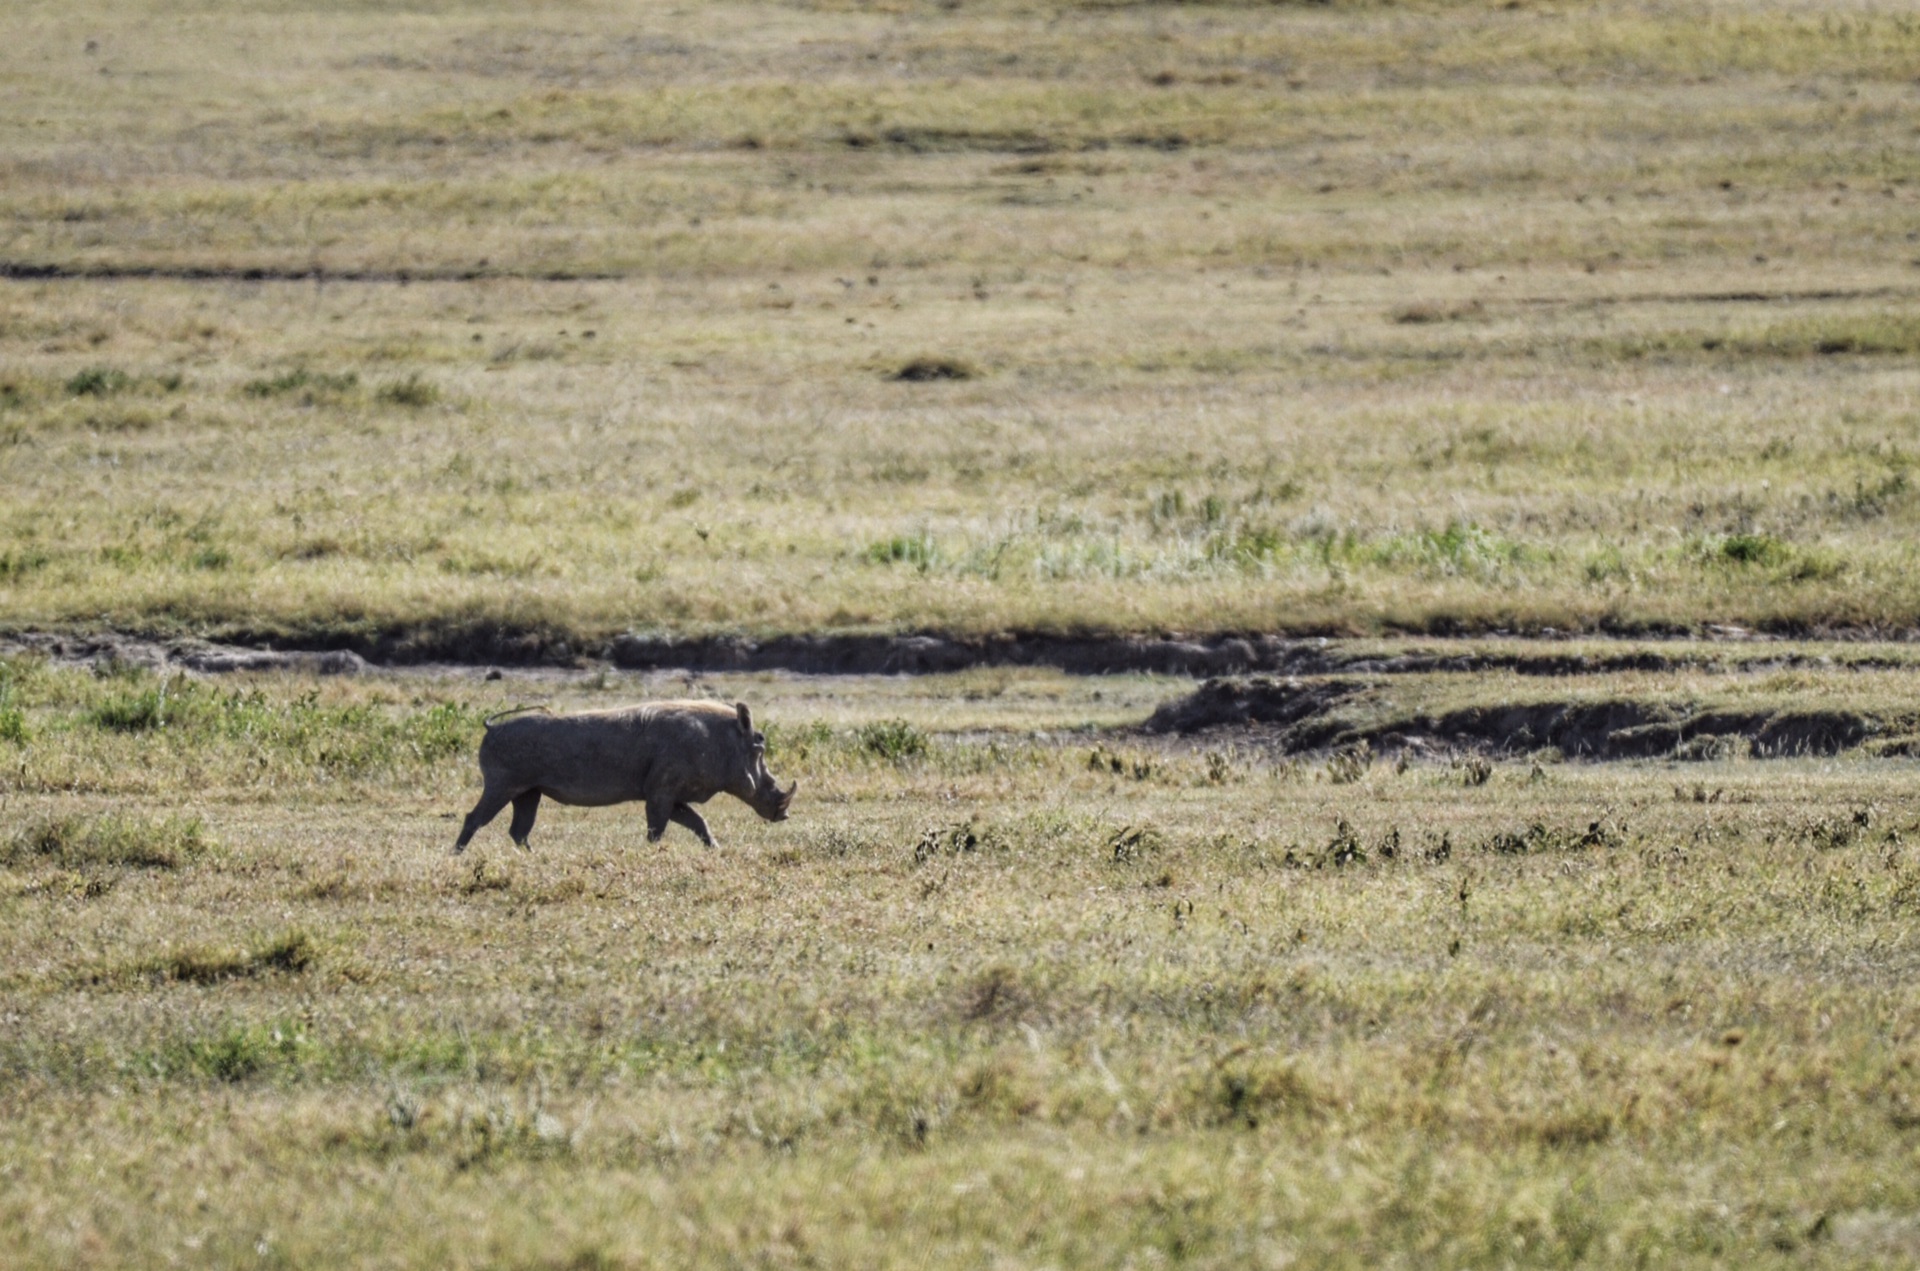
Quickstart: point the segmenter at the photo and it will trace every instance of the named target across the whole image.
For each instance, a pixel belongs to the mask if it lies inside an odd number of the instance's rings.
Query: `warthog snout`
[[[766,742],[764,734],[751,730],[750,719],[743,704],[739,709],[741,713],[742,726],[749,731],[752,758],[750,772],[752,797],[746,800],[763,819],[776,822],[786,819],[798,782],[794,780],[786,790],[782,791],[765,763]]]
[[[791,803],[798,786],[797,779],[783,792],[770,778],[753,804],[756,811],[763,819],[776,822],[787,819]]]

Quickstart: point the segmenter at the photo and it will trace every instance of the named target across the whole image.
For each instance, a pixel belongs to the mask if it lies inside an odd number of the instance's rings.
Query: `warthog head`
[[[767,767],[765,761],[766,740],[764,733],[754,730],[749,709],[745,703],[737,703],[736,708],[740,726],[748,741],[748,762],[742,777],[742,788],[730,791],[749,805],[762,818],[769,821],[780,821],[787,818],[791,802],[797,789],[797,779],[783,792]]]

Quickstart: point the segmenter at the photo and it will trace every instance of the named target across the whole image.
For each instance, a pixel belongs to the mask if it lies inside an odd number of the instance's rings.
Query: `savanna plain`
[[[0,1264],[249,1266],[1910,1265],[1920,1256],[1919,626],[1920,150],[1920,14],[1907,4],[1418,3],[1234,4],[18,3],[0,18],[0,1166]],[[749,701],[797,798],[784,824],[717,802],[712,851],[679,830],[648,846],[637,809],[544,809],[527,853],[497,823],[452,857],[485,714],[523,703],[570,709],[677,695]],[[1046,638],[1282,636],[1301,643],[1295,680],[1208,686],[1196,700],[1246,709],[1148,726],[1194,679],[1000,664],[916,677],[620,669],[621,640],[1007,634]],[[366,654],[360,674],[201,673],[182,658],[205,640]]]

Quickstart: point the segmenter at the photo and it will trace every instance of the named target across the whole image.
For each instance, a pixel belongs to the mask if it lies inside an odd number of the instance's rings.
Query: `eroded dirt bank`
[[[1397,688],[1382,680],[1255,677],[1213,679],[1158,709],[1141,728],[1145,733],[1195,736],[1226,729],[1292,754],[1364,746],[1383,751],[1445,750],[1513,754],[1553,751],[1566,758],[1598,759],[1655,758],[1696,759],[1832,755],[1863,746],[1878,754],[1920,754],[1920,712],[1890,702],[1886,711],[1813,708],[1797,703],[1739,708],[1703,700],[1657,695],[1486,703],[1436,710],[1398,702]]]
[[[1519,754],[1554,752],[1571,759],[1832,755],[1861,748],[1876,754],[1920,754],[1920,705],[1906,706],[1908,677],[1920,669],[1920,647],[1796,645],[1761,641],[1638,643],[1515,641],[1339,641],[1241,637],[1201,639],[1016,635],[974,639],[942,636],[794,636],[759,642],[738,638],[674,640],[623,636],[594,651],[523,660],[420,658],[420,650],[291,649],[105,634],[24,633],[0,637],[0,657],[27,655],[102,669],[122,664],[202,676],[254,671],[334,676],[412,670],[554,679],[593,671],[781,672],[818,675],[911,675],[961,672],[984,667],[1032,667],[1074,674],[1151,673],[1209,678],[1164,703],[1136,727],[1140,734],[1204,740],[1231,737],[1289,754],[1367,747],[1383,752]]]
[[[831,634],[782,636],[763,640],[734,636],[678,638],[623,635],[591,648],[527,633],[407,633],[308,644],[265,637],[224,642],[115,633],[26,632],[0,634],[0,656],[35,654],[64,662],[113,661],[206,673],[282,670],[329,674],[434,664],[513,668],[610,666],[621,670],[784,671],[800,674],[937,674],[987,667],[1040,667],[1076,674],[1146,673],[1208,677],[1244,675],[1301,676],[1506,672],[1547,677],[1700,669],[1730,672],[1841,666],[1850,669],[1920,668],[1920,646],[1856,646],[1839,658],[1803,646],[1765,640],[1641,642],[1516,640],[1373,640],[1293,639],[1267,635],[1159,636],[1073,636],[1013,632],[988,636]]]

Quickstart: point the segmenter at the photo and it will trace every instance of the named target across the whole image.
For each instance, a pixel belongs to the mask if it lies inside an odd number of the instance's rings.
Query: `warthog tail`
[[[499,720],[518,714],[537,711],[543,713],[552,714],[551,708],[543,704],[519,705],[491,714],[483,719],[483,728],[491,728]]]

